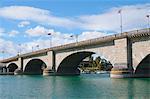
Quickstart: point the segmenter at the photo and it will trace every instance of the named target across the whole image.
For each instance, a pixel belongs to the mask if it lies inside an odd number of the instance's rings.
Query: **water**
[[[0,99],[150,99],[150,78],[134,78],[114,79],[110,78],[105,75],[98,74],[94,74],[92,75],[72,76],[24,76],[26,75],[20,76],[0,76]]]

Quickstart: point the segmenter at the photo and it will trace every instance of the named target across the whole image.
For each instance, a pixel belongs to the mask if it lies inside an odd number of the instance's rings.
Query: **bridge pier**
[[[123,68],[121,69],[112,69],[111,72],[110,77],[113,78],[122,78],[133,77],[134,75],[133,76],[133,71],[127,68]]]
[[[132,77],[133,75],[133,71],[134,71],[132,67],[132,48],[131,43],[129,38],[122,38],[124,39],[119,39],[115,40],[115,45],[116,57],[115,55],[116,59],[115,63],[113,67],[114,67],[111,71],[110,77],[111,76],[113,78],[117,78]]]
[[[23,73],[24,72],[20,69],[16,69],[14,72],[14,75],[22,75]]]
[[[23,58],[19,57],[18,60],[18,65],[19,67],[14,71],[14,75],[22,75],[23,73]]]
[[[46,76],[52,75],[56,75],[55,64],[55,55],[54,51],[49,51],[48,53],[47,51],[48,57],[48,64],[47,69],[46,67],[43,71],[43,75]]]
[[[55,71],[54,71],[50,69],[47,69],[47,68],[43,70],[43,75],[46,76],[56,75]]]

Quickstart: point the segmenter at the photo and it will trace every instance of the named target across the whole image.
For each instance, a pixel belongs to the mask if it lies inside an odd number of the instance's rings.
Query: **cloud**
[[[0,28],[0,37],[9,37],[7,36],[11,37],[15,37],[18,33],[19,35],[19,31],[15,30],[11,30],[10,32],[6,32],[4,28]]]
[[[54,29],[49,29],[41,26],[37,26],[34,28],[32,28],[28,30],[26,30],[26,33],[30,36],[40,36],[39,39],[29,43],[29,45],[36,46],[34,45],[38,45],[42,48],[46,47],[50,47],[50,40],[51,38],[52,43],[52,46],[56,46],[65,44],[69,43],[74,42],[76,41],[75,34],[73,34],[72,33],[73,37],[71,37],[71,34],[67,33],[57,32],[59,31],[54,31]],[[95,38],[107,35],[107,33],[100,32],[96,31],[87,31],[85,32],[80,33],[82,34],[78,34],[78,40],[81,41]],[[51,37],[50,39],[48,35],[46,34],[51,33]],[[44,37],[44,39],[41,39],[40,37]]]
[[[12,6],[4,7],[0,8],[0,16],[3,17],[16,20],[24,20],[24,21],[28,20],[44,24],[48,24],[52,26],[59,26],[67,28],[76,28],[86,30],[106,31],[110,31],[119,32],[120,30],[120,17],[118,13],[119,10],[122,9],[123,30],[124,31],[126,31],[134,29],[138,29],[146,27],[146,18],[145,16],[150,13],[150,4],[137,4],[139,5],[134,5],[118,7],[114,7],[109,9],[105,12],[97,14],[87,15],[81,15],[69,18],[70,17],[64,18],[66,17],[60,17],[52,15],[52,13],[48,10],[33,7],[25,6]],[[30,23],[24,22],[25,24],[29,24]],[[21,27],[25,25],[20,25]]]
[[[25,31],[26,34],[30,37],[39,37],[38,41],[36,38],[36,40],[32,42],[31,41],[29,45],[39,45],[43,48],[44,47],[50,47],[50,39],[52,39],[53,45],[53,46],[57,46],[59,45],[68,43],[72,41],[70,38],[70,34],[69,33],[65,33],[54,31],[54,29],[44,28],[46,27],[41,26],[37,26],[33,28],[31,28]],[[51,38],[49,38],[48,33],[51,33]],[[43,37],[45,39],[40,39]]]
[[[25,33],[26,33],[30,36],[34,36],[47,35],[49,33],[53,33],[55,31],[52,29],[47,29],[41,26],[36,26],[35,28],[31,28],[25,31]]]
[[[18,26],[19,27],[24,27],[31,24],[30,23],[29,21],[23,21],[19,23]]]
[[[73,21],[67,18],[60,17],[54,16],[50,13],[50,11],[38,8],[26,6],[10,6],[6,7],[0,8],[0,16],[6,18],[17,20],[28,20],[41,23],[52,25],[56,26],[69,27],[67,26],[72,27],[77,24],[76,23],[76,22]]]
[[[106,33],[95,31],[85,31],[87,32],[82,32],[79,36],[79,40],[83,41],[84,40],[92,39],[104,36],[109,35]]]
[[[4,50],[4,55],[3,55],[5,58],[8,57],[16,55],[18,50],[17,51],[18,47],[17,49],[16,44],[11,41],[2,39],[1,37],[0,40],[0,52],[2,56],[2,50],[3,52]],[[6,47],[6,45],[7,45],[7,46]]]
[[[146,15],[149,14],[150,14],[150,4],[144,4],[142,5],[136,5],[126,6],[118,7],[118,8],[116,7],[109,9],[107,12],[98,14],[88,15],[84,15],[79,17],[79,21],[82,23],[81,28],[88,30],[95,30],[108,31],[112,31],[119,32],[120,30],[120,16],[118,12],[121,8],[122,10],[122,18],[123,26],[123,30],[126,31],[134,29],[139,29],[145,27],[146,23]]]
[[[15,30],[13,30],[9,32],[9,36],[11,37],[15,37],[18,33],[19,35],[19,32]]]
[[[3,36],[5,31],[3,28],[0,28],[0,36]]]

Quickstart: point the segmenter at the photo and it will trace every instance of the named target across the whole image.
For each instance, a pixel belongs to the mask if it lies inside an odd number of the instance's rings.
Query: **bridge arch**
[[[24,71],[25,74],[43,74],[43,70],[47,67],[46,63],[42,60],[40,59],[33,59],[29,61],[26,65]]]
[[[78,70],[78,66],[82,60],[89,56],[96,53],[93,52],[83,51],[81,52],[77,52],[70,55],[63,59],[59,66],[58,66],[57,70],[58,76],[59,74],[62,75],[71,75],[78,74],[81,72]]]
[[[17,64],[13,63],[11,63],[7,65],[7,67],[9,71],[9,72],[13,72],[18,68]]]
[[[150,54],[147,55],[147,56],[142,59],[142,60],[138,65],[135,71],[135,74],[139,76],[146,77],[150,77]]]

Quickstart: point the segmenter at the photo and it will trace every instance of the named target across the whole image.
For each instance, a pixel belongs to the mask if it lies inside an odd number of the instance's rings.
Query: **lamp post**
[[[150,27],[149,21],[150,21],[149,19],[150,15],[146,15],[146,16],[148,20],[147,19],[148,27],[149,29]]]
[[[18,44],[18,55],[22,54],[21,53],[21,44]]]
[[[52,47],[52,33],[48,33],[48,34],[50,37],[50,47]]]
[[[122,24],[122,12],[121,8],[118,12],[120,16],[120,30],[122,34],[122,27],[123,29]]]
[[[149,19],[150,15],[146,15],[147,18],[148,30],[150,33],[150,23],[149,25],[150,20]]]
[[[78,36],[80,35],[76,34],[74,35],[69,36],[73,38],[74,36],[77,44],[78,41]]]
[[[32,53],[34,51],[34,47],[32,45]]]
[[[39,45],[36,45],[37,49],[38,51],[39,49]]]
[[[2,58],[4,61],[4,56],[5,52],[6,51],[2,50]]]

